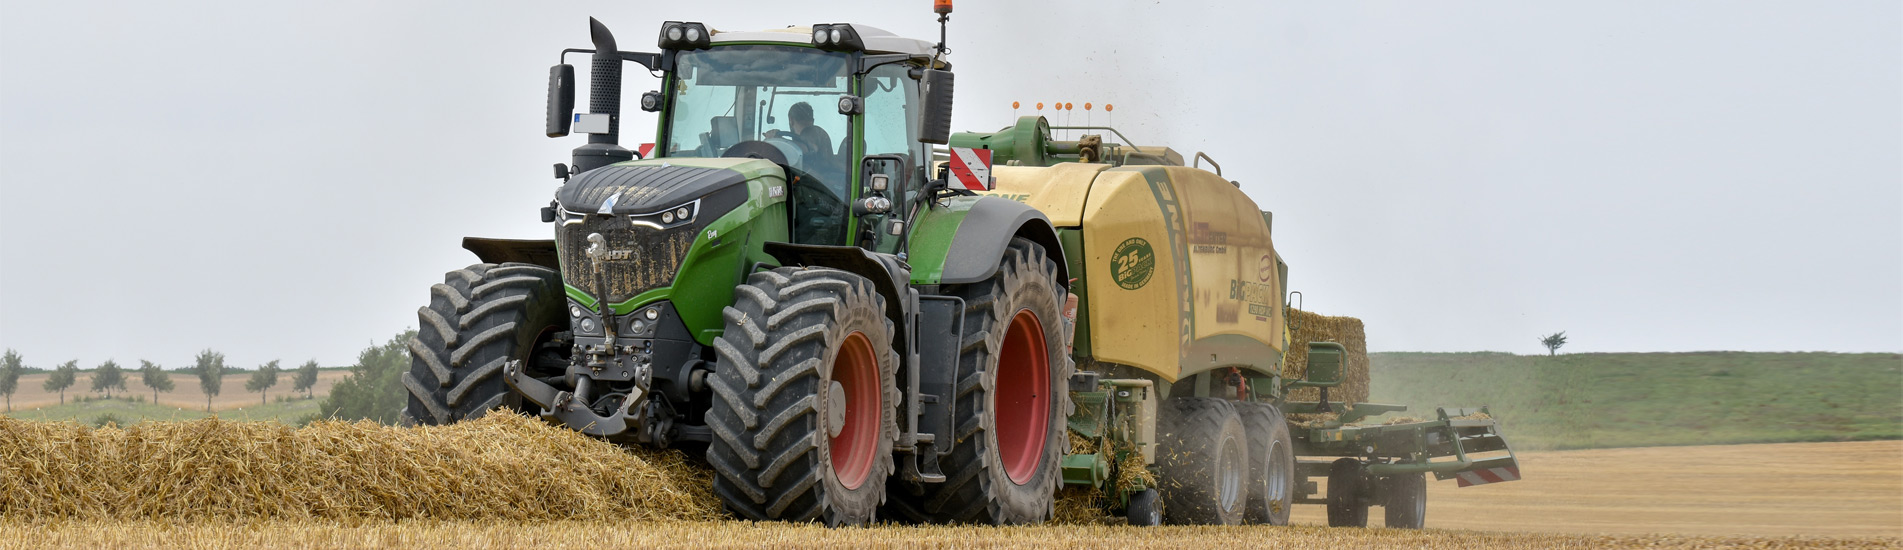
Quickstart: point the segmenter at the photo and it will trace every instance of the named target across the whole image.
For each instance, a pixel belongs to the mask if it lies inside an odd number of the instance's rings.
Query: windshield
[[[838,99],[851,93],[847,54],[792,46],[744,45],[678,53],[664,156],[673,157],[749,157],[767,159],[792,168],[792,239],[802,243],[845,244],[848,226],[849,175],[851,118],[838,113]]]
[[[764,141],[785,156],[786,164],[811,172],[828,171],[827,162],[836,162],[843,152],[838,149],[851,128],[849,118],[836,112],[838,98],[849,93],[848,57],[842,53],[788,46],[728,46],[708,50],[680,52],[678,59],[666,157],[716,157],[727,155],[735,146],[750,141]]]

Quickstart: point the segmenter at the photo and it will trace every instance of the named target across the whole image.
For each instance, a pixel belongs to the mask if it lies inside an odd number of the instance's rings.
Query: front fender
[[[996,273],[1002,258],[1013,237],[1023,237],[1043,246],[1047,255],[1057,264],[1060,286],[1069,282],[1068,268],[1056,231],[1044,213],[1022,203],[993,196],[959,196],[942,200],[920,215],[911,232],[908,261],[913,267],[912,284],[967,284],[986,280]]]

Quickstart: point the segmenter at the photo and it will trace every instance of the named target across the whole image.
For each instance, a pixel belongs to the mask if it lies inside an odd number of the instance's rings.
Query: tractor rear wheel
[[[1250,461],[1248,442],[1241,418],[1230,401],[1211,398],[1173,398],[1165,401],[1160,422],[1163,432],[1158,434],[1164,519],[1166,523],[1184,525],[1234,525],[1242,522],[1249,493]]]
[[[1020,524],[1050,520],[1060,479],[1059,463],[1067,442],[1066,419],[1072,410],[1067,385],[1073,366],[1066,349],[1060,314],[1068,290],[1057,280],[1057,266],[1040,245],[1023,238],[1013,238],[995,275],[986,281],[950,289],[966,303],[964,330],[956,376],[954,433],[939,435],[938,446],[952,448],[939,462],[948,480],[941,484],[893,483],[889,504],[900,516],[916,521],[945,523]]]
[[[1245,517],[1248,522],[1273,525],[1288,525],[1293,502],[1294,464],[1292,441],[1284,416],[1279,409],[1269,404],[1239,402],[1234,404],[1241,416],[1249,444],[1250,462],[1249,494]]]
[[[886,316],[884,302],[867,279],[847,272],[821,268],[781,268],[754,274],[736,289],[734,305],[724,310],[725,332],[714,344],[718,363],[706,382],[715,397],[706,422],[715,435],[706,454],[715,471],[714,490],[731,512],[751,520],[821,521],[830,526],[871,524],[893,468],[892,447],[897,437],[897,352],[892,348],[893,326]]]
[[[1386,495],[1384,503],[1385,525],[1390,528],[1409,529],[1421,529],[1424,525],[1426,490],[1425,474],[1416,473],[1395,475],[1382,479]]]
[[[401,382],[407,391],[407,403],[397,420],[404,424],[440,425],[477,418],[498,407],[520,408],[520,398],[511,392],[500,375],[504,364],[512,360],[527,360],[538,345],[566,326],[562,285],[558,272],[539,265],[510,263],[502,264],[479,264],[447,273],[444,283],[432,285],[430,305],[419,309],[419,330],[407,345],[413,360],[410,370],[402,375]]]
[[[1329,527],[1366,527],[1369,504],[1366,496],[1371,488],[1366,469],[1359,460],[1352,458],[1337,459],[1331,466],[1328,479],[1327,498],[1327,512]]]

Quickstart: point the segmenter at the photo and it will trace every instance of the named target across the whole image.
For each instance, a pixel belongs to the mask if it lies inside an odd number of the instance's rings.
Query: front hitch
[[[513,360],[505,364],[503,371],[504,382],[526,399],[541,407],[540,416],[545,419],[557,419],[571,428],[586,434],[601,437],[609,437],[625,433],[645,423],[645,406],[630,412],[633,406],[646,401],[644,391],[637,386],[615,411],[606,417],[598,415],[585,403],[578,402],[575,393],[562,390],[529,376],[520,360]]]

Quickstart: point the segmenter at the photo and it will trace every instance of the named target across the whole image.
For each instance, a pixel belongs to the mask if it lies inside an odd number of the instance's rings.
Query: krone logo
[[[1114,251],[1111,258],[1112,278],[1119,286],[1127,290],[1136,290],[1146,285],[1154,273],[1156,261],[1151,245],[1145,239],[1133,237],[1122,242]]]

